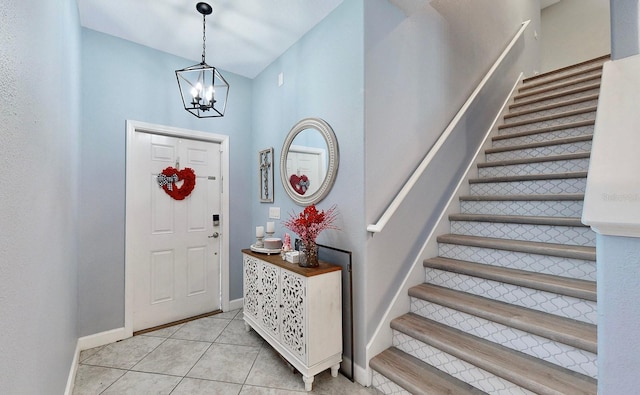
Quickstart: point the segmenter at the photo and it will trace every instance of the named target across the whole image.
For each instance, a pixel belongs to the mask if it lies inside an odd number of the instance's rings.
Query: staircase
[[[460,198],[460,214],[450,215],[451,233],[438,237],[439,256],[424,260],[425,282],[410,289],[410,312],[391,321],[394,345],[372,359],[373,387],[385,394],[597,394],[596,294],[595,233],[580,222],[597,104],[602,65],[609,57],[603,57],[524,80],[485,154],[485,162],[478,165],[478,178],[469,180],[469,195]]]

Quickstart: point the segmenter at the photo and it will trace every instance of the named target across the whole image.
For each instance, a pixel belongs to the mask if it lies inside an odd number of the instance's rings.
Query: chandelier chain
[[[203,14],[203,41],[202,60],[202,64],[205,64],[206,42],[206,15]]]

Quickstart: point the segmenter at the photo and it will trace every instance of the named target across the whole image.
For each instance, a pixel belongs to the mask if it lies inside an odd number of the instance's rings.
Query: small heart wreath
[[[171,197],[176,200],[182,200],[189,196],[195,187],[196,177],[194,170],[190,168],[185,168],[181,170],[171,167],[166,167],[157,177],[157,181],[160,187]],[[175,184],[180,181],[184,181],[182,186],[178,188]]]
[[[290,183],[293,188],[298,194],[303,195],[306,193],[310,184],[308,177],[304,175],[299,176],[295,174],[294,174],[290,176]]]

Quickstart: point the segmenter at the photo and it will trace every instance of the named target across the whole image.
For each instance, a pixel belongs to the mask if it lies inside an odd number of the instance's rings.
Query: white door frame
[[[124,328],[127,335],[131,336],[133,332],[133,271],[130,262],[130,247],[127,242],[127,236],[130,232],[133,220],[127,208],[130,204],[130,194],[126,193],[132,186],[133,179],[131,166],[133,153],[131,149],[134,135],[138,132],[210,142],[219,143],[221,148],[221,174],[222,178],[221,199],[221,256],[220,281],[221,303],[223,311],[229,311],[229,192],[229,136],[147,123],[138,121],[126,120],[126,180],[125,193],[126,197],[125,214],[125,319]]]

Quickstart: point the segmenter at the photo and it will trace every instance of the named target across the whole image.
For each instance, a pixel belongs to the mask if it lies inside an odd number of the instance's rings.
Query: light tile
[[[310,394],[309,392],[303,391],[292,391],[274,388],[244,385],[239,395],[291,395]]]
[[[162,343],[166,339],[146,336],[136,336],[117,342],[108,345],[91,357],[84,361],[85,364],[99,366],[129,369],[133,366]]]
[[[180,381],[180,377],[129,371],[101,394],[106,395],[139,395],[143,394],[166,395],[170,394]]]
[[[233,310],[225,312],[224,312],[211,316],[211,318],[222,319],[226,319],[230,320],[235,318],[240,311],[239,309],[235,309],[237,310]]]
[[[105,347],[105,345],[97,347],[81,351],[79,357],[79,362],[81,363],[97,353]]]
[[[216,339],[228,324],[231,320],[216,319],[209,317],[203,318],[185,323],[185,324],[170,337],[175,339],[190,340],[212,342]]]
[[[150,353],[131,369],[132,370],[155,373],[183,376],[190,370],[209,347],[212,343],[172,339],[168,339]]]
[[[75,381],[73,395],[92,395],[101,393],[118,379],[126,373],[126,370],[86,365],[78,365]]]
[[[238,395],[242,389],[242,385],[238,384],[189,378],[184,378],[171,394],[172,395]]]
[[[245,325],[243,320],[232,320],[214,342],[218,343],[233,344],[239,345],[258,346],[264,345],[264,341],[255,331],[251,330],[247,332],[245,329]]]
[[[260,349],[261,348],[255,347],[220,344],[214,343],[196,364],[187,375],[187,377],[221,381],[243,384],[256,358]]]
[[[234,319],[237,320],[243,320],[243,316],[244,316],[242,307],[241,309],[239,309],[238,313],[235,317]]]
[[[330,370],[327,370],[316,375],[314,379],[312,394],[341,395],[371,395],[380,394],[375,389],[364,387],[357,383],[352,382],[341,374],[334,378],[330,375]]]
[[[264,346],[260,352],[246,380],[246,384],[250,385],[275,388],[298,391],[304,391],[304,384],[301,375],[296,373],[289,369],[288,364],[269,346]]]

